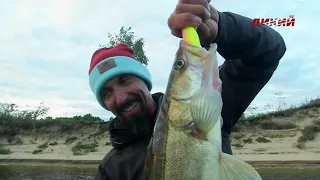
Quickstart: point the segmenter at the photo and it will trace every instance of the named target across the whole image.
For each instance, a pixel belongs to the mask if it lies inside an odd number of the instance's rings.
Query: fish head
[[[172,125],[179,126],[183,126],[191,124],[192,120],[190,110],[191,100],[196,91],[201,88],[206,75],[206,68],[205,68],[208,64],[207,60],[211,58],[207,58],[208,53],[205,49],[188,44],[183,41],[181,41],[178,49],[176,53],[175,59],[172,67],[170,75],[166,93],[167,95],[165,100],[166,100],[168,107],[168,118]]]

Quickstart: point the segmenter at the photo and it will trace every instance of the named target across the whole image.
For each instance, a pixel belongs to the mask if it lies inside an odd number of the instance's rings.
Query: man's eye
[[[126,84],[130,82],[130,78],[126,77],[127,78],[122,78],[120,81],[121,84]]]
[[[105,93],[104,91],[102,95],[103,99],[109,98],[107,97],[110,97],[111,93],[112,92],[106,91],[105,91]]]

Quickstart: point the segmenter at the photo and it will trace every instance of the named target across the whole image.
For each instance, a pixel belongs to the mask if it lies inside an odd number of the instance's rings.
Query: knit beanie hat
[[[101,98],[101,94],[100,92],[105,83],[116,76],[124,74],[129,74],[134,75],[144,80],[149,90],[151,91],[152,87],[151,77],[150,73],[144,65],[137,60],[133,53],[133,50],[123,43],[122,43],[110,48],[102,48],[94,52],[92,56],[89,71],[89,84],[91,89],[100,105],[104,108],[108,110]]]

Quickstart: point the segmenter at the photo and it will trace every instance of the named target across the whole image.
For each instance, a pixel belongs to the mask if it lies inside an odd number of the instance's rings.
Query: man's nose
[[[121,104],[125,103],[126,100],[128,95],[121,89],[115,89],[114,94],[116,104]]]

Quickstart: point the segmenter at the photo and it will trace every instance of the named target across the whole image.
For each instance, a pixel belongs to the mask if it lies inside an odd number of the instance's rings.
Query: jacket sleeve
[[[95,176],[94,180],[111,180],[111,179],[108,175],[104,168],[104,166],[103,168],[101,163],[98,167],[98,169]]]
[[[107,167],[110,162],[111,158],[113,157],[116,152],[116,151],[117,150],[113,149],[107,153],[102,160],[97,169],[97,170],[94,180],[112,180],[112,179],[108,173],[107,170],[108,170]]]
[[[256,26],[252,28],[251,24],[253,20],[243,16],[229,12],[219,12],[219,30],[216,42],[218,46],[218,53],[226,60],[220,67],[220,77],[223,83],[222,88],[223,107],[222,111],[223,123],[222,131],[230,134],[232,128],[258,93],[270,79],[277,67],[280,60],[283,56],[286,50],[286,46],[283,39],[280,34],[268,26]]]

